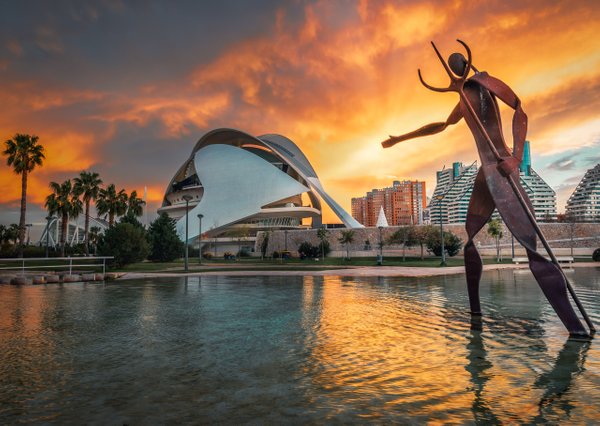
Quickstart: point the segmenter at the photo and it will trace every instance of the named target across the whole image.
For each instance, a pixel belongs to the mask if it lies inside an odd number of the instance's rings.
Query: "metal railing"
[[[103,275],[106,273],[106,261],[115,258],[112,256],[90,256],[88,257],[73,257],[29,258],[0,258],[0,271],[5,270],[20,270],[24,274],[25,270],[34,269],[57,269],[68,268],[70,274],[72,274],[73,268],[90,268],[94,269],[101,266]],[[12,266],[2,266],[8,263],[20,263],[20,265]],[[28,263],[43,263],[39,265],[26,266]],[[79,263],[82,262],[97,261],[96,260],[103,262],[89,263]],[[54,264],[58,261],[65,261],[65,264]]]

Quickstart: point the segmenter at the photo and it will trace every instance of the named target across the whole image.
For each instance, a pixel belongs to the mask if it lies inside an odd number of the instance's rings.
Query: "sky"
[[[47,161],[29,176],[28,222],[42,222],[49,181],[63,182],[84,170],[98,172],[105,183],[142,194],[147,186],[150,219],[160,205],[167,184],[203,134],[218,127],[235,128],[254,135],[278,133],[290,138],[303,150],[315,168],[326,190],[349,212],[351,198],[404,179],[426,180],[429,195],[435,187],[435,171],[458,161],[469,164],[478,159],[473,139],[463,121],[436,136],[411,140],[384,150],[379,143],[389,136],[408,132],[430,122],[444,121],[458,100],[457,93],[433,93],[418,82],[417,69],[421,69],[427,82],[439,86],[447,85],[447,77],[429,44],[433,40],[445,56],[461,49],[455,39],[465,40],[473,51],[473,64],[508,83],[520,97],[529,120],[533,167],[557,192],[559,213],[586,170],[600,162],[600,1],[416,1],[276,0],[200,2],[196,1],[0,1],[0,136],[3,142],[17,133],[36,134],[46,149]],[[21,182],[2,158],[0,165],[0,224],[18,223]],[[512,147],[510,132],[511,109],[503,109],[507,142]],[[330,210],[324,211],[324,222],[339,222]]]

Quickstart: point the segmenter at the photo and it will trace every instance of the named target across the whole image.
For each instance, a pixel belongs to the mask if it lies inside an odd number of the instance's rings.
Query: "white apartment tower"
[[[566,212],[567,217],[575,221],[587,222],[600,221],[600,163],[593,168],[588,170],[576,188],[567,201]]]
[[[441,219],[443,223],[465,223],[467,211],[476,176],[479,169],[476,162],[468,166],[455,162],[450,169],[445,168],[437,172],[436,186],[427,210],[432,224],[439,224]],[[536,219],[541,222],[557,220],[556,200],[555,191],[531,168],[531,158],[529,141],[525,142],[523,161],[520,167],[520,182],[532,202]]]

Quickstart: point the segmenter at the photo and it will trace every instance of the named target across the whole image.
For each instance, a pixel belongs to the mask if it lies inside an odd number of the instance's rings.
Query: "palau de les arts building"
[[[284,136],[271,134],[255,137],[235,129],[216,129],[204,135],[193,148],[190,156],[179,169],[167,187],[162,205],[158,212],[165,213],[177,220],[177,231],[181,239],[185,240],[185,222],[186,202],[188,206],[188,239],[190,243],[197,241],[201,225],[203,238],[227,237],[237,228],[244,228],[252,237],[258,230],[279,229],[318,228],[322,223],[321,199],[326,203],[347,228],[363,227],[326,193],[309,161],[296,144]],[[203,216],[199,222],[198,214]]]

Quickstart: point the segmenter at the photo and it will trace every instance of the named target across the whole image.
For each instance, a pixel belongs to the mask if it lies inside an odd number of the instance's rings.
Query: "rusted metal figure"
[[[456,40],[466,48],[467,60],[461,53],[453,53],[446,63],[432,41],[432,46],[450,78],[450,85],[446,88],[432,87],[423,80],[420,69],[417,73],[422,84],[429,89],[438,92],[458,92],[460,100],[445,122],[432,123],[404,135],[390,137],[382,143],[384,148],[390,147],[399,142],[414,138],[438,133],[464,118],[474,137],[482,165],[476,177],[469,205],[466,223],[468,238],[464,251],[466,273],[471,313],[480,316],[479,284],[482,272],[482,260],[472,240],[488,221],[496,208],[510,231],[526,250],[531,270],[547,299],[571,335],[588,336],[587,332],[575,312],[569,300],[567,291],[570,293],[593,335],[595,329],[537,224],[529,198],[520,184],[519,167],[522,160],[527,127],[527,117],[516,94],[506,84],[484,72],[479,72],[472,64],[472,56],[469,47],[460,40]],[[513,149],[509,149],[503,138],[500,114],[497,98],[515,110],[512,123]],[[552,260],[547,259],[536,250],[538,237]],[[474,74],[468,77],[472,69]]]

